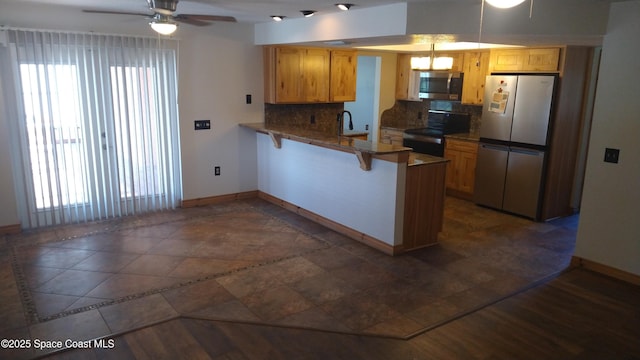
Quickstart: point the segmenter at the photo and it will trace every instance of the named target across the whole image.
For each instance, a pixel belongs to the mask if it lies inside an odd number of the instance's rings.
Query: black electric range
[[[427,127],[408,129],[404,131],[403,138],[403,146],[413,148],[414,152],[444,157],[444,135],[469,132],[470,126],[470,115],[467,113],[453,112],[433,110],[429,110],[427,120]]]

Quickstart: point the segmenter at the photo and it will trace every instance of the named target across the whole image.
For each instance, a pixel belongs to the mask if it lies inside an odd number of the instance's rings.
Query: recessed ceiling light
[[[344,11],[346,11],[350,9],[353,5],[354,4],[346,3],[337,3],[339,4],[335,4],[338,8]]]
[[[313,16],[316,11],[312,10],[302,10],[301,12],[304,16],[305,17],[309,17]]]
[[[282,21],[285,17],[286,16],[276,15],[272,15],[271,18],[275,21]]]

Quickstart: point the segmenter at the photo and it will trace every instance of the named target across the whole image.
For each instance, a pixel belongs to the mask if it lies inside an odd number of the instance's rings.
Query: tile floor
[[[256,199],[79,225],[57,227],[4,237],[0,249],[0,334],[2,338],[80,340],[105,337],[180,316],[317,329],[346,333],[375,334],[398,338],[406,338],[529,287],[563,270],[568,266],[575,241],[577,215],[547,223],[537,223],[479,207],[462,200],[447,197],[444,228],[438,245],[394,257],[390,257],[272,204]],[[11,355],[28,359],[41,352],[19,351]]]

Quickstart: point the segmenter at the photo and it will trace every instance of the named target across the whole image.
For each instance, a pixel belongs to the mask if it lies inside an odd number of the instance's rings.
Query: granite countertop
[[[435,164],[439,163],[448,162],[449,160],[444,158],[415,152],[411,152],[409,158],[408,162],[408,166],[425,165]]]
[[[389,144],[376,143],[352,138],[354,132],[350,132],[349,135],[345,135],[338,141],[337,135],[330,135],[323,133],[283,126],[271,126],[267,127],[264,123],[242,123],[238,125],[263,133],[275,135],[279,137],[310,144],[332,148],[345,151],[366,153],[374,155],[380,155],[405,152],[411,151],[411,148]]]

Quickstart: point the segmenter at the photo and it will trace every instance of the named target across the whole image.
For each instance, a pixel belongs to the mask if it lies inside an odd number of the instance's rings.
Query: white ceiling
[[[281,15],[291,18],[301,18],[301,10],[314,10],[321,14],[341,11],[335,5],[338,0],[179,0],[176,14],[193,14],[233,16],[241,23],[255,23],[272,21],[270,15]],[[127,11],[141,13],[150,13],[146,0],[105,0],[101,1],[91,0],[0,0],[0,4],[5,3],[28,3],[58,5],[94,10]],[[350,0],[354,5],[354,9],[408,1],[386,0]],[[454,2],[478,2],[478,0],[450,0]],[[428,2],[431,0],[413,0],[417,2]],[[127,16],[125,15],[104,15],[108,16]]]

